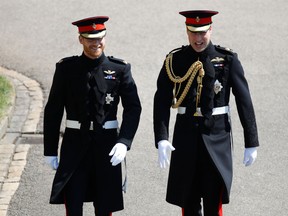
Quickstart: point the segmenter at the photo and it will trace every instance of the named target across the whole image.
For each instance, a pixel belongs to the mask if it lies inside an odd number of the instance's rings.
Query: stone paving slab
[[[14,71],[5,69],[0,66],[0,74],[10,79],[13,84],[15,91],[14,98],[12,98],[11,107],[8,109],[6,117],[0,121],[0,196],[0,216],[6,216],[9,204],[20,183],[22,173],[26,164],[26,160],[30,145],[29,143],[22,144],[17,142],[23,136],[27,138],[29,135],[37,133],[37,125],[39,121],[41,111],[43,107],[43,95],[40,86],[37,82]]]

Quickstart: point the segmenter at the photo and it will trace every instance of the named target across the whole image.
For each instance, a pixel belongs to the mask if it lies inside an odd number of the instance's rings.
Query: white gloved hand
[[[172,153],[170,152],[175,150],[175,149],[169,141],[165,140],[162,140],[158,142],[158,161],[160,168],[166,168],[166,164],[167,166],[171,163],[170,162],[168,158],[168,153]]]
[[[53,170],[57,170],[57,169],[59,165],[58,161],[58,157],[56,156],[45,156],[45,161]]]
[[[113,156],[110,161],[112,164],[112,166],[116,166],[117,165],[123,161],[126,155],[127,151],[127,146],[125,144],[121,143],[117,143],[112,149],[109,154],[109,156],[110,156],[114,155]]]
[[[256,147],[252,147],[250,148],[245,148],[244,155],[243,165],[244,164],[246,165],[244,166],[249,166],[253,164],[255,161],[257,157],[257,149]]]

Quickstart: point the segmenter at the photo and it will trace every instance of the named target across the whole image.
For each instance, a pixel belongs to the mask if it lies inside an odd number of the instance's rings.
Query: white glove
[[[158,161],[160,168],[166,168],[166,164],[167,166],[171,163],[170,162],[168,158],[168,153],[172,153],[170,152],[175,150],[175,149],[169,141],[165,140],[162,140],[158,142]]]
[[[257,149],[256,147],[252,147],[250,148],[245,148],[244,155],[243,165],[244,164],[246,165],[244,166],[249,166],[253,164],[255,161],[257,157]]]
[[[58,157],[56,156],[45,156],[45,161],[53,170],[57,170],[57,169],[59,165],[58,161]]]
[[[112,149],[109,154],[109,156],[110,156],[114,155],[113,156],[110,161],[112,164],[112,166],[116,166],[117,165],[123,161],[126,155],[127,151],[127,147],[126,145],[121,143],[117,143]]]

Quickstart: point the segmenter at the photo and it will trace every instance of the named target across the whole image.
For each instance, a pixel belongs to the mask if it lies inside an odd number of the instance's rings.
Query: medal
[[[112,101],[114,101],[114,97],[111,96],[111,93],[107,93],[106,97],[105,98],[106,104],[111,104]]]

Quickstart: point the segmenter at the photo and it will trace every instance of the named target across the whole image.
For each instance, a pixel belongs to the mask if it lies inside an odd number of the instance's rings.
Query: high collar
[[[101,54],[101,56],[95,59],[92,59],[88,57],[84,54],[84,51],[81,56],[81,59],[86,66],[89,67],[95,67],[99,65],[103,62],[106,57],[104,53]]]

